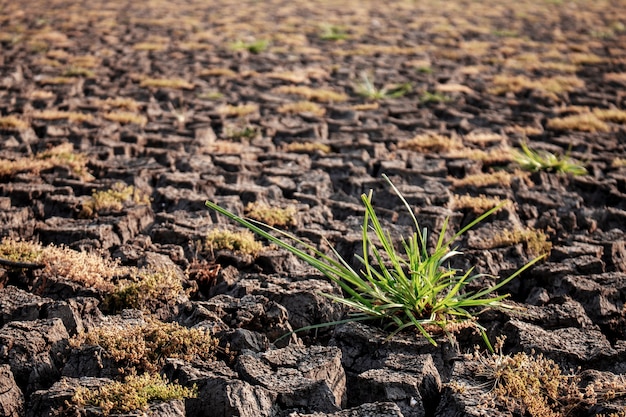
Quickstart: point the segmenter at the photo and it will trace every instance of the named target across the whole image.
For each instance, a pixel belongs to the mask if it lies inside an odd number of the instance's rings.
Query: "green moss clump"
[[[70,401],[77,406],[94,406],[100,408],[104,416],[108,416],[114,413],[126,413],[138,410],[148,410],[150,403],[158,402],[168,402],[174,400],[197,397],[197,387],[190,388],[184,387],[176,383],[171,383],[163,376],[151,374],[145,374],[140,376],[130,375],[124,382],[113,381],[94,390],[82,387],[77,390]]]
[[[290,206],[285,208],[272,207],[264,203],[256,202],[254,203],[250,203],[245,207],[246,215],[251,218],[262,222],[270,226],[292,226],[296,225],[296,210],[294,206]]]
[[[84,202],[79,217],[84,218],[89,218],[96,217],[99,213],[118,212],[122,210],[127,204],[137,204],[144,205],[149,204],[149,197],[140,191],[136,190],[134,186],[128,186],[123,183],[116,183],[110,189],[102,191],[94,191],[90,199]]]
[[[154,319],[147,319],[142,323],[130,323],[105,325],[73,337],[70,341],[70,345],[75,348],[83,346],[101,346],[106,352],[119,366],[126,373],[158,372],[163,364],[166,358],[178,358],[189,361],[196,359],[209,361],[214,359],[220,342],[206,330],[197,328],[188,328],[175,323],[167,323]]]
[[[206,248],[209,250],[229,250],[241,254],[245,254],[255,256],[263,250],[263,244],[255,240],[254,234],[246,230],[238,232],[234,232],[226,230],[213,230],[208,233],[206,240]]]

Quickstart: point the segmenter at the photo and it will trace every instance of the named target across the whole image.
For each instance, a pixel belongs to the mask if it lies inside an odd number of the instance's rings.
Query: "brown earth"
[[[64,249],[45,259],[0,259],[0,415],[10,416],[101,415],[95,407],[74,407],[68,402],[79,386],[94,388],[126,376],[106,346],[68,344],[71,338],[107,324],[139,326],[151,317],[209,331],[232,352],[212,359],[160,357],[157,371],[185,386],[197,386],[197,398],[153,404],[148,413],[155,416],[368,416],[625,415],[626,383],[626,3],[622,1],[348,1],[117,1],[0,1],[0,237],[17,249],[20,240]],[[550,411],[496,396],[469,354],[482,338],[470,332],[458,333],[456,347],[443,337],[436,348],[416,333],[402,333],[388,341],[379,328],[353,323],[278,338],[294,329],[342,319],[347,311],[319,294],[340,291],[319,274],[284,252],[266,247],[252,256],[205,245],[211,230],[242,230],[204,207],[207,198],[241,215],[251,202],[294,212],[289,231],[317,245],[326,239],[349,261],[359,251],[363,210],[359,196],[373,188],[373,203],[396,239],[406,234],[409,217],[381,178],[386,173],[413,206],[421,225],[436,232],[447,217],[456,231],[498,200],[511,202],[457,243],[463,254],[458,266],[504,277],[544,251],[550,256],[502,289],[524,310],[519,313],[486,312],[479,317],[492,340],[505,335],[503,354],[522,352],[533,358],[551,358],[565,374],[577,371],[579,387],[611,387],[612,394],[578,398],[567,412],[565,399],[549,397]],[[525,142],[533,148],[583,161],[587,175],[543,171],[527,174],[512,161],[510,150]],[[113,298],[111,293],[135,279],[120,267],[167,272],[169,279]],[[92,200],[95,192],[132,186],[131,195],[119,206],[97,207]],[[96,274],[84,253],[114,260]],[[531,231],[516,242],[494,241],[506,231]],[[369,97],[362,94],[365,78],[374,85]],[[546,394],[532,391],[525,400]]]

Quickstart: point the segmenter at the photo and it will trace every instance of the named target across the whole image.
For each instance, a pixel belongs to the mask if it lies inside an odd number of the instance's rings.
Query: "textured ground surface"
[[[0,402],[5,415],[43,415],[63,405],[75,388],[121,377],[114,361],[96,347],[68,348],[68,338],[111,321],[140,322],[150,315],[188,327],[201,326],[230,344],[235,356],[200,366],[179,358],[159,367],[170,379],[199,386],[199,399],[160,405],[152,415],[276,415],[322,413],[341,415],[511,415],[503,404],[493,404],[482,397],[488,391],[445,339],[437,349],[414,334],[405,334],[385,344],[377,329],[349,325],[273,342],[288,330],[342,318],[343,310],[317,293],[338,291],[316,273],[283,252],[266,248],[253,256],[205,245],[212,230],[241,230],[203,207],[207,198],[240,214],[250,214],[250,202],[284,210],[292,217],[284,227],[317,245],[325,238],[348,260],[360,250],[361,194],[373,189],[373,201],[395,238],[406,233],[410,218],[380,177],[385,173],[401,189],[423,226],[436,231],[447,216],[456,230],[497,201],[511,203],[459,242],[464,254],[457,267],[476,266],[479,271],[505,277],[541,252],[550,256],[504,289],[526,310],[521,316],[488,313],[480,317],[492,339],[506,334],[505,352],[540,353],[558,362],[564,371],[580,368],[591,382],[626,373],[626,5],[623,1],[393,1],[383,6],[377,2],[225,1],[0,1],[0,237],[66,247],[117,261],[123,266],[168,272],[169,280],[138,287],[140,295],[109,296],[130,283],[129,272],[96,273],[75,252],[5,264],[0,280]],[[521,172],[509,153],[525,141],[532,147],[584,161],[589,174],[579,176]],[[121,206],[94,206],[94,192],[135,187]],[[620,398],[574,409],[573,414],[624,412]],[[470,351],[481,338],[461,333],[458,344],[462,353]],[[545,415],[525,403],[514,415]],[[115,316],[129,303],[144,312]],[[58,266],[64,256],[84,271]],[[504,231],[517,233],[520,242],[502,240]],[[373,86],[368,97],[362,93],[367,80]]]

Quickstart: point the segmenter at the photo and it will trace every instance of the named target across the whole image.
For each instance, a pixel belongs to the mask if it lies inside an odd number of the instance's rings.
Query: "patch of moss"
[[[103,116],[106,120],[113,121],[122,124],[136,124],[140,126],[144,126],[147,122],[147,118],[145,116],[131,112],[121,111],[115,111],[107,113]]]
[[[523,243],[527,249],[528,253],[533,256],[538,256],[546,253],[550,253],[552,247],[552,243],[548,239],[545,233],[540,230],[526,227],[528,228],[520,228],[512,230],[505,230],[496,235],[492,239],[492,243],[494,247],[507,246],[514,245],[518,243]]]
[[[207,234],[205,246],[209,250],[229,250],[237,253],[255,256],[264,249],[262,243],[255,240],[254,234],[247,230],[235,232],[224,230],[212,230]]]
[[[85,181],[89,181],[93,180],[93,176],[88,172],[86,167],[87,159],[83,154],[74,152],[72,143],[65,143],[39,153],[33,157],[26,157],[13,160],[6,160],[0,159],[0,177],[9,177],[21,172],[28,172],[37,175],[42,171],[56,167],[68,167],[76,176]]]
[[[174,269],[159,269],[155,270],[149,269],[130,269],[128,277],[117,282],[115,288],[105,298],[103,305],[106,310],[112,312],[116,312],[128,308],[141,309],[145,309],[148,304],[155,301],[164,303],[170,305],[175,304],[180,296],[185,291],[182,285],[181,279]]]
[[[259,112],[259,105],[252,103],[247,104],[229,105],[222,106],[217,110],[221,115],[233,117],[242,117],[250,115]]]
[[[94,191],[91,197],[84,202],[79,217],[86,218],[91,218],[103,213],[120,212],[126,206],[132,204],[143,205],[147,205],[150,201],[148,196],[134,187],[120,182],[113,185],[110,189],[102,191]]]
[[[7,116],[0,117],[0,129],[7,130],[15,130],[19,131],[27,129],[30,125],[29,123],[21,119],[14,115],[9,115]]]
[[[246,215],[251,218],[262,222],[270,226],[292,226],[296,225],[296,210],[294,206],[289,206],[285,208],[273,207],[268,204],[257,202],[247,204],[245,209]]]
[[[182,79],[176,78],[145,78],[140,81],[140,87],[168,88],[177,89],[188,89],[190,90],[194,88],[194,84],[188,82]]]
[[[171,383],[164,377],[154,374],[144,374],[140,376],[134,375],[129,376],[123,382],[113,381],[93,390],[83,387],[76,390],[70,402],[79,407],[92,406],[99,408],[104,416],[121,413],[127,413],[140,410],[144,411],[148,409],[151,403],[160,402],[167,402],[180,399],[193,398],[197,397],[197,389],[184,387],[176,383]]]
[[[93,328],[87,332],[79,334],[70,339],[70,346],[76,348],[84,346],[99,346],[103,348],[108,356],[115,361],[123,372],[128,374],[148,372],[153,373],[158,372],[168,358],[177,358],[189,361],[198,359],[208,361],[214,360],[219,346],[219,340],[215,338],[206,330],[199,328],[188,328],[175,323],[166,323],[152,318],[148,318],[141,322],[127,322],[120,324],[107,324]]]
[[[282,149],[287,152],[302,153],[312,153],[318,151],[327,154],[331,153],[332,149],[329,145],[318,142],[292,142],[283,146]]]
[[[9,237],[4,237],[0,243],[0,257],[9,261],[19,263],[37,263],[41,261],[43,252],[43,248],[40,244],[28,241],[17,240]]]
[[[547,128],[557,130],[572,130],[588,132],[610,132],[610,127],[596,115],[592,113],[583,113],[581,114],[576,114],[560,118],[553,118],[548,120],[547,124]]]
[[[272,90],[276,93],[302,96],[307,100],[323,102],[342,102],[347,100],[348,96],[345,94],[336,92],[331,90],[318,88],[314,89],[306,86],[282,86]]]

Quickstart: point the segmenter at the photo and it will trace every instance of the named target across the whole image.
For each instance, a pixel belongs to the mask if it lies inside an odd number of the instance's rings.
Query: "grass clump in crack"
[[[476,329],[481,333],[487,346],[491,348],[485,329],[476,319],[474,309],[507,309],[512,307],[503,301],[508,295],[497,295],[496,291],[538,261],[541,257],[534,259],[508,277],[489,287],[473,292],[464,292],[468,284],[485,275],[471,269],[463,273],[449,265],[452,257],[462,254],[451,243],[502,206],[497,206],[483,214],[454,234],[451,239],[445,240],[448,224],[447,219],[443,224],[434,248],[428,249],[428,230],[420,228],[411,208],[397,189],[385,175],[387,181],[409,212],[415,228],[411,238],[401,240],[402,253],[395,248],[390,232],[384,229],[373,208],[371,192],[360,196],[365,208],[362,230],[362,256],[356,256],[363,268],[358,272],[351,267],[349,260],[342,259],[334,249],[334,257],[327,255],[293,235],[253,220],[247,220],[232,213],[209,201],[205,204],[210,208],[251,230],[308,263],[340,286],[344,292],[344,296],[324,294],[329,298],[350,308],[352,312],[346,320],[307,327],[309,329],[352,321],[371,320],[384,323],[386,329],[390,331],[389,338],[402,330],[414,328],[435,346],[434,334],[443,333],[452,338],[452,332],[468,327]],[[278,238],[269,232],[278,233]]]
[[[167,402],[180,399],[193,398],[197,397],[197,388],[184,387],[176,383],[169,382],[166,378],[156,374],[144,374],[139,376],[131,375],[124,381],[113,381],[94,389],[83,387],[77,389],[70,402],[79,407],[92,406],[99,408],[104,416],[133,412],[138,410],[147,411],[151,403],[160,402]]]
[[[584,175],[588,173],[586,168],[579,162],[567,155],[557,155],[547,151],[537,151],[530,148],[526,142],[521,142],[521,151],[514,151],[512,155],[514,160],[522,169],[533,172],[538,171],[556,172],[575,175]]]
[[[370,100],[380,100],[390,98],[399,98],[405,95],[411,91],[412,87],[410,83],[405,83],[377,88],[374,83],[367,74],[362,74],[362,81],[353,88],[357,94]]]

